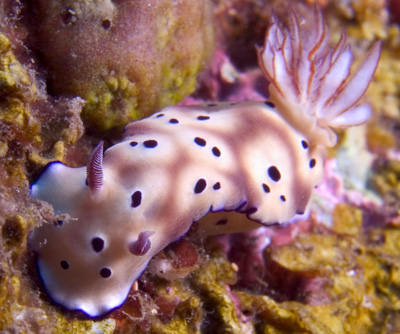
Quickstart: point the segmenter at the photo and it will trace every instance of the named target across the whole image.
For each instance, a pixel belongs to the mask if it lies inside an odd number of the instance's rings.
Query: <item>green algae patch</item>
[[[24,240],[26,237],[26,232],[27,224],[24,218],[20,215],[15,215],[17,216],[11,217],[6,219],[4,225],[2,226],[1,233],[2,239],[6,248],[7,249],[11,249],[20,247],[24,244]]]
[[[362,222],[363,220],[362,215],[362,211],[348,204],[344,203],[339,203],[341,204],[336,205],[332,214],[332,230],[338,234],[342,234],[355,236],[359,235],[362,231]]]
[[[21,186],[26,179],[28,163],[34,163],[42,166],[49,161],[56,159],[62,161],[64,158],[65,146],[70,146],[77,142],[83,134],[83,126],[79,116],[83,103],[81,99],[77,98],[69,100],[65,99],[54,100],[47,96],[43,90],[43,84],[37,80],[35,69],[21,63],[17,58],[14,52],[15,48],[7,37],[0,33],[0,160],[0,174],[4,173],[8,176],[8,180],[3,180],[9,185],[17,185]]]
[[[203,331],[213,333],[242,333],[241,323],[239,320],[235,301],[231,298],[229,285],[236,283],[236,272],[234,266],[221,254],[215,253],[213,257],[198,271],[194,275],[194,285],[195,289],[199,289],[204,304],[204,308],[206,313],[206,317],[203,324]]]
[[[115,319],[117,324],[115,333],[155,334],[186,333],[200,333],[201,325],[204,319],[204,309],[202,301],[196,290],[191,287],[191,276],[181,279],[166,280],[156,276],[146,271],[140,280],[140,291],[133,288],[126,301],[121,308],[111,314],[111,317]]]
[[[85,123],[95,132],[107,131],[113,128],[121,128],[132,120],[139,119],[140,115],[138,111],[138,89],[136,84],[128,79],[126,76],[117,77],[113,76],[105,78],[104,82],[98,81],[87,94],[83,94],[86,101],[82,116]]]
[[[373,170],[374,172],[370,178],[370,184],[373,189],[381,195],[384,200],[386,204],[392,207],[396,210],[400,209],[400,203],[399,205],[400,197],[400,161],[394,160],[390,160],[382,159],[375,162]]]
[[[380,154],[389,150],[390,149],[395,148],[396,144],[396,139],[394,135],[387,129],[381,126],[375,124],[371,124],[368,128],[367,135],[366,140],[367,138],[367,145],[370,152]]]
[[[157,321],[154,321],[149,332],[153,334],[164,334],[183,333],[181,334],[190,333],[200,333],[200,327],[203,316],[202,305],[199,298],[195,296],[192,296],[185,299],[181,302],[176,310],[175,314],[172,318],[167,320],[163,316],[157,318]],[[159,313],[162,315],[162,311]],[[191,294],[193,295],[193,291]]]
[[[64,159],[65,148],[74,144],[83,135],[83,128],[79,115],[82,105],[81,100],[53,100],[45,94],[42,83],[36,78],[36,73],[32,63],[24,64],[18,56],[22,54],[20,41],[12,40],[13,34],[7,35],[0,32],[0,233],[0,331],[9,333],[13,332],[28,333],[51,332],[55,323],[48,306],[39,296],[38,282],[33,260],[27,249],[27,236],[32,228],[43,221],[52,219],[54,214],[49,206],[29,198],[29,180],[34,170],[43,167],[52,157],[57,156],[60,161]]]
[[[243,291],[233,291],[239,296],[242,303],[241,307],[248,313],[253,314],[263,333],[382,333],[387,326],[395,326],[400,296],[399,282],[400,240],[400,229],[392,227],[361,230],[362,217],[359,210],[344,204],[338,204],[333,215],[334,229],[327,229],[317,225],[310,231],[299,236],[291,243],[281,246],[270,246],[264,251],[268,273],[264,278],[264,284],[276,290],[275,294],[280,296],[277,301],[266,296],[247,294]]]
[[[271,334],[301,334],[305,333],[322,334],[322,333],[333,334],[346,333],[340,318],[335,314],[329,313],[332,311],[330,306],[313,306],[303,305],[293,302],[287,302],[279,303],[267,296],[249,295],[243,292],[235,292],[245,310],[249,313],[257,317],[257,328],[260,333]]]
[[[88,321],[68,320],[63,317],[59,317],[53,330],[54,334],[70,333],[74,333],[79,334],[77,333],[98,334],[110,334],[114,333],[115,327],[115,321],[112,319],[106,319],[99,321]]]
[[[34,118],[28,106],[32,102],[37,91],[35,84],[33,84],[27,70],[16,58],[13,52],[9,39],[4,35],[0,34],[0,134],[0,174],[7,174],[10,179],[1,181],[10,185],[14,183],[21,186],[26,179],[24,166],[25,156],[29,149],[29,146],[37,144],[40,140],[40,125],[37,119]]]
[[[236,282],[236,269],[221,252],[216,251],[211,258],[207,256],[202,259],[202,263],[198,269],[184,279],[176,279],[168,281],[148,273],[144,275],[140,281],[141,290],[130,294],[127,301],[119,310],[112,314],[113,318],[117,319],[117,327],[115,333],[140,333],[169,334],[178,333],[182,334],[219,333],[242,333],[243,325],[238,317],[237,308],[237,302],[233,300],[229,285]]]

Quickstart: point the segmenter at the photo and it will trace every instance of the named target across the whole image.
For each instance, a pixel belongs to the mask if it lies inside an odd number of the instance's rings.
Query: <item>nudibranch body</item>
[[[122,304],[134,281],[138,279],[152,257],[173,241],[185,234],[194,222],[199,222],[209,234],[244,231],[257,225],[288,221],[297,214],[304,212],[313,189],[322,179],[325,148],[336,144],[336,137],[331,128],[351,126],[362,123],[371,115],[368,105],[357,105],[369,84],[379,60],[380,44],[376,43],[353,75],[349,78],[352,55],[343,35],[334,49],[328,48],[326,29],[320,12],[316,11],[314,21],[300,24],[297,16],[291,13],[291,27],[284,28],[274,20],[268,29],[264,47],[258,51],[260,64],[270,83],[270,101],[201,106],[169,107],[148,118],[131,123],[126,127],[122,142],[108,149],[103,156],[102,143],[95,149],[86,167],[70,168],[58,162],[50,164],[31,189],[32,196],[50,202],[57,213],[68,213],[72,218],[67,222],[60,221],[53,224],[44,224],[31,233],[28,244],[38,253],[37,266],[45,288],[54,301],[71,310],[81,310],[90,316],[99,316]]]

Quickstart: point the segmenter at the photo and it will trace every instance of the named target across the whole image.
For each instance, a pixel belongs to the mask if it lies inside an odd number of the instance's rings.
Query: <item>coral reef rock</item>
[[[92,131],[100,132],[116,128],[120,128],[131,120],[143,117],[163,107],[176,103],[195,89],[196,74],[209,56],[213,43],[213,32],[210,5],[208,1],[187,0],[181,1],[77,1],[69,0],[43,1],[37,0],[32,7],[33,20],[37,26],[35,47],[44,58],[45,65],[49,72],[48,80],[49,90],[54,94],[69,97],[80,96],[87,101],[83,111],[83,118]]]

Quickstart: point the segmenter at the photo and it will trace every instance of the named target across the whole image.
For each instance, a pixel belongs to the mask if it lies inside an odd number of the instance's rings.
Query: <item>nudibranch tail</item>
[[[87,183],[90,190],[94,192],[98,191],[102,188],[103,184],[103,165],[102,167],[103,161],[103,142],[101,141],[96,147],[92,153],[88,161],[87,166]]]
[[[272,100],[278,104],[286,118],[296,127],[308,135],[310,140],[328,146],[336,145],[336,136],[331,128],[341,128],[361,124],[369,118],[371,111],[367,105],[357,105],[364,94],[374,74],[380,58],[381,42],[375,42],[362,63],[352,75],[350,71],[353,63],[353,54],[346,40],[346,34],[342,32],[340,39],[333,50],[329,46],[329,35],[320,10],[315,7],[313,16],[301,20],[293,9],[289,10],[289,24],[286,28],[274,17],[266,33],[264,48],[258,49],[259,63],[270,83],[269,88]]]

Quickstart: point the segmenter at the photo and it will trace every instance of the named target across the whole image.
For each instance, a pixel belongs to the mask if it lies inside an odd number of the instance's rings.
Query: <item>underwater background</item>
[[[317,1],[245,0],[91,0],[3,0],[0,6],[0,333],[9,333],[326,333],[400,333],[400,117],[399,113],[400,65],[400,0],[321,0]],[[330,30],[333,44],[339,40],[342,29],[346,31],[356,59],[360,60],[375,40],[383,40],[381,60],[365,98],[373,107],[373,116],[366,125],[339,132],[339,145],[329,151],[324,180],[314,194],[309,218],[276,227],[263,227],[244,234],[215,236],[204,240],[191,237],[193,231],[168,247],[154,258],[123,306],[101,319],[92,320],[54,305],[44,292],[35,267],[34,254],[27,247],[27,235],[38,225],[63,218],[55,215],[51,206],[29,197],[29,187],[49,161],[59,160],[70,166],[84,166],[95,144],[102,139],[108,147],[120,140],[124,126],[132,120],[143,118],[169,105],[226,101],[265,100],[268,96],[268,84],[257,64],[256,45],[261,46],[273,12],[284,18],[289,3],[305,13],[315,4],[321,7]],[[160,262],[169,269],[165,272],[157,272]]]

